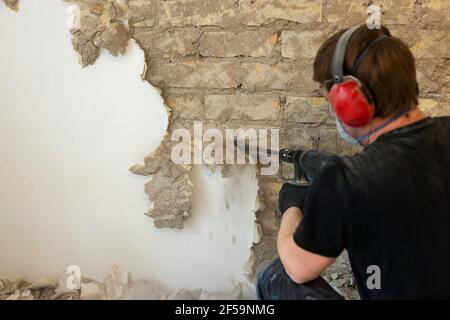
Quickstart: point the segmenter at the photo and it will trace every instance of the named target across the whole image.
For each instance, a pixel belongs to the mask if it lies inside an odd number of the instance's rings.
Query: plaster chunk
[[[56,299],[58,296],[66,294],[71,294],[76,293],[79,291],[75,288],[68,288],[67,284],[73,282],[70,280],[74,279],[72,273],[66,271],[61,273],[59,277],[57,286],[55,290],[55,296],[52,298]]]
[[[45,287],[56,287],[58,284],[58,280],[54,279],[50,279],[42,278],[31,283],[28,287],[29,289],[38,290],[36,289],[41,289]]]
[[[141,280],[130,284],[126,289],[123,294],[120,298],[122,300],[132,300],[136,299],[141,300],[161,300],[168,299],[168,294],[166,289],[162,285],[155,281]]]
[[[122,0],[65,0],[65,1],[77,4],[79,8],[79,15],[76,20],[70,31],[73,36],[72,42],[74,49],[80,56],[80,62],[83,67],[94,64],[99,55],[100,48],[106,49],[111,55],[116,56],[120,54],[125,54],[128,42],[131,38],[127,24],[128,16],[128,6],[126,1]]]
[[[121,297],[125,291],[125,290],[129,283],[129,279],[130,273],[123,268],[116,265],[113,265],[110,271],[104,278],[104,282],[106,294],[106,298],[110,300],[117,299]]]
[[[166,299],[169,300],[198,300],[201,294],[202,294],[202,290],[198,289],[193,291],[190,291],[186,289],[181,289],[177,291],[175,291]]]
[[[191,170],[191,166],[185,166],[174,164],[171,159],[171,153],[170,142],[164,140],[162,143],[153,153],[146,157],[145,164],[138,164],[129,169],[134,173],[145,175],[151,175],[151,179],[145,184],[145,191],[153,205],[145,214],[154,219],[154,223],[157,228],[174,228],[179,229],[183,228],[183,218],[190,215],[191,205],[192,183],[189,176]]]
[[[213,292],[203,291],[199,298],[199,300],[237,300],[242,299],[243,289],[242,283],[238,283],[233,289],[230,293],[226,292]]]
[[[190,215],[190,210],[191,206],[190,199],[191,195],[192,183],[187,175],[182,175],[178,177],[173,177],[163,176],[159,171],[148,184],[147,182],[145,189],[150,199],[153,203],[153,207],[149,210],[148,215],[154,219],[155,226],[159,228],[175,228],[179,229],[183,228],[183,217]]]
[[[2,0],[6,6],[13,10],[14,11],[18,11],[19,9],[19,0]]]
[[[80,62],[83,67],[94,64],[99,56],[99,48],[95,45],[93,41],[79,30],[74,30],[76,31],[72,31],[73,36],[72,43],[74,50],[79,54],[80,58]]]
[[[131,274],[125,268],[113,265],[109,272],[104,278],[104,282],[99,282],[84,278],[81,279],[82,281],[80,290],[67,291],[67,289],[61,290],[55,289],[56,285],[53,280],[43,279],[38,280],[36,283],[30,284],[20,279],[15,281],[7,280],[0,280],[0,300],[70,300],[74,299],[93,300],[173,300],[219,300],[242,299],[243,291],[243,284],[238,282],[230,292],[223,291],[211,292],[201,289],[187,290],[189,289],[181,289],[171,292],[157,281],[149,280],[143,280],[133,281]],[[61,281],[66,282],[66,272],[59,277]]]
[[[16,290],[13,295],[8,296],[5,300],[19,300],[21,294],[19,290]]]
[[[104,299],[105,295],[104,291],[99,283],[95,282],[89,282],[87,283],[82,283],[81,286],[81,293],[80,295],[81,299],[86,300],[100,300]]]

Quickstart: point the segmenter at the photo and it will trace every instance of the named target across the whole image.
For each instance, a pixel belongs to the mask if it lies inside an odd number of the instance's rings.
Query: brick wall
[[[450,86],[449,31],[450,3],[446,0],[406,0],[370,1],[348,0],[182,0],[129,0],[129,10],[131,35],[145,51],[147,65],[145,79],[161,89],[167,105],[172,110],[168,132],[179,126],[192,127],[193,120],[201,120],[207,125],[223,127],[273,127],[281,129],[281,145],[285,147],[312,147],[340,153],[354,152],[337,135],[333,120],[327,113],[326,103],[317,90],[319,86],[312,81],[312,61],[319,46],[328,36],[340,29],[365,21],[367,5],[380,3],[383,13],[382,22],[407,43],[417,59],[417,68],[420,87],[421,106],[431,115],[450,114]],[[260,177],[260,198],[262,205],[256,216],[262,231],[261,243],[255,244],[249,266],[250,275],[256,266],[263,266],[275,254],[275,239],[278,225],[274,215],[280,181],[275,177]],[[152,213],[156,224],[162,227],[182,227],[181,213],[176,211]],[[155,168],[147,169],[157,156],[153,154],[146,162],[147,167],[134,168],[137,173],[155,173]]]

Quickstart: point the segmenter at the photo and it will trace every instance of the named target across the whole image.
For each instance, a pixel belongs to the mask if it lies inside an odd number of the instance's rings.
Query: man
[[[284,184],[279,195],[279,206],[282,217],[278,240],[279,258],[260,275],[257,288],[259,297],[263,299],[342,299],[319,275],[346,249],[348,253],[361,299],[395,299],[450,298],[450,117],[435,118],[425,117],[418,107],[418,89],[414,59],[408,47],[400,40],[392,36],[387,28],[369,30],[365,25],[336,33],[324,43],[317,53],[314,64],[314,80],[319,83],[334,115],[339,134],[349,142],[361,144],[365,149],[356,155],[329,160],[308,188]]]

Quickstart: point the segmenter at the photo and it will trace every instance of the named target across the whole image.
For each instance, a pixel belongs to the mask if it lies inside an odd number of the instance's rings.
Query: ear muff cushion
[[[344,79],[343,82],[333,85],[328,95],[328,99],[336,115],[341,122],[352,127],[361,127],[367,125],[373,117],[374,111],[374,106],[367,100],[359,82],[355,79]]]

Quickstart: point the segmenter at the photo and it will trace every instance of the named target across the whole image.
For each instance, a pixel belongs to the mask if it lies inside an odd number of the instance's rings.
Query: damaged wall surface
[[[382,22],[409,45],[417,59],[417,69],[420,86],[421,107],[431,115],[450,114],[449,5],[447,0],[384,0],[374,1],[352,0],[298,0],[294,1],[264,0],[173,0],[169,1],[157,0],[78,0],[81,10],[80,26],[72,30],[74,48],[81,54],[81,64],[86,65],[95,63],[99,48],[105,48],[113,54],[121,53],[126,39],[133,38],[145,52],[146,67],[143,76],[148,82],[160,89],[170,113],[167,134],[158,148],[130,170],[134,173],[151,177],[144,188],[153,204],[148,213],[157,227],[182,228],[191,212],[192,185],[190,175],[192,167],[177,166],[169,160],[170,134],[177,127],[191,128],[193,121],[200,120],[207,126],[221,128],[281,128],[281,147],[315,148],[344,154],[356,151],[339,139],[332,121],[327,114],[326,102],[320,95],[317,84],[312,82],[312,59],[321,42],[337,30],[365,21],[367,6],[373,3],[381,5],[383,13]],[[248,264],[249,275],[272,259],[275,253],[275,240],[278,224],[275,218],[276,198],[281,182],[275,176],[260,176],[256,218],[261,234],[252,249],[253,254]]]
[[[18,11],[19,7],[19,0],[2,0],[5,5],[11,9],[15,11]]]
[[[149,179],[129,173],[129,166],[142,160],[148,150],[156,150],[166,130],[167,114],[160,94],[141,77],[145,55],[134,41],[130,41],[125,56],[113,57],[106,52],[89,68],[80,68],[71,41],[72,35],[66,27],[68,4],[61,1],[21,1],[18,13],[0,6],[0,95],[0,253],[0,279],[22,278],[31,282],[42,277],[56,277],[70,265],[79,265],[83,276],[101,281],[113,263],[122,266],[130,272],[133,280],[156,280],[164,284],[168,295],[179,289],[231,292],[237,283],[246,281],[243,271],[252,241],[255,199],[258,189],[254,169],[250,167],[233,173],[230,178],[223,179],[220,172],[212,173],[201,168],[193,169],[189,178],[192,182],[191,217],[185,222],[183,231],[156,229],[151,218],[143,214],[149,202],[142,186]],[[4,291],[0,282],[0,300],[3,293],[15,294],[15,285]],[[239,190],[246,190],[245,198]]]
[[[382,23],[388,26],[394,34],[407,42],[417,59],[417,68],[421,91],[421,107],[431,115],[450,114],[449,93],[449,3],[444,0],[399,0],[362,1],[354,0],[304,0],[298,1],[236,0],[214,1],[192,0],[185,1],[131,0],[127,2],[130,34],[145,51],[147,67],[144,76],[150,83],[161,89],[167,106],[171,111],[167,135],[158,149],[145,159],[145,163],[131,168],[133,173],[154,176],[153,180],[147,183],[146,190],[154,206],[149,212],[158,227],[182,228],[184,217],[189,215],[189,168],[176,167],[168,158],[168,138],[174,129],[180,127],[191,128],[193,120],[202,120],[207,126],[221,128],[281,128],[281,147],[315,148],[345,154],[358,150],[348,146],[338,137],[332,120],[327,114],[326,102],[320,95],[317,84],[312,82],[312,61],[319,46],[328,36],[342,28],[365,22],[369,4],[379,4],[383,12]],[[257,266],[262,267],[275,255],[275,239],[278,226],[275,216],[277,192],[281,182],[275,177],[260,176],[259,181],[260,189],[257,202],[261,205],[255,216],[262,236],[259,243],[255,243],[248,267],[251,278]],[[171,186],[165,198],[161,186]],[[176,199],[171,207],[165,207],[168,201]]]

